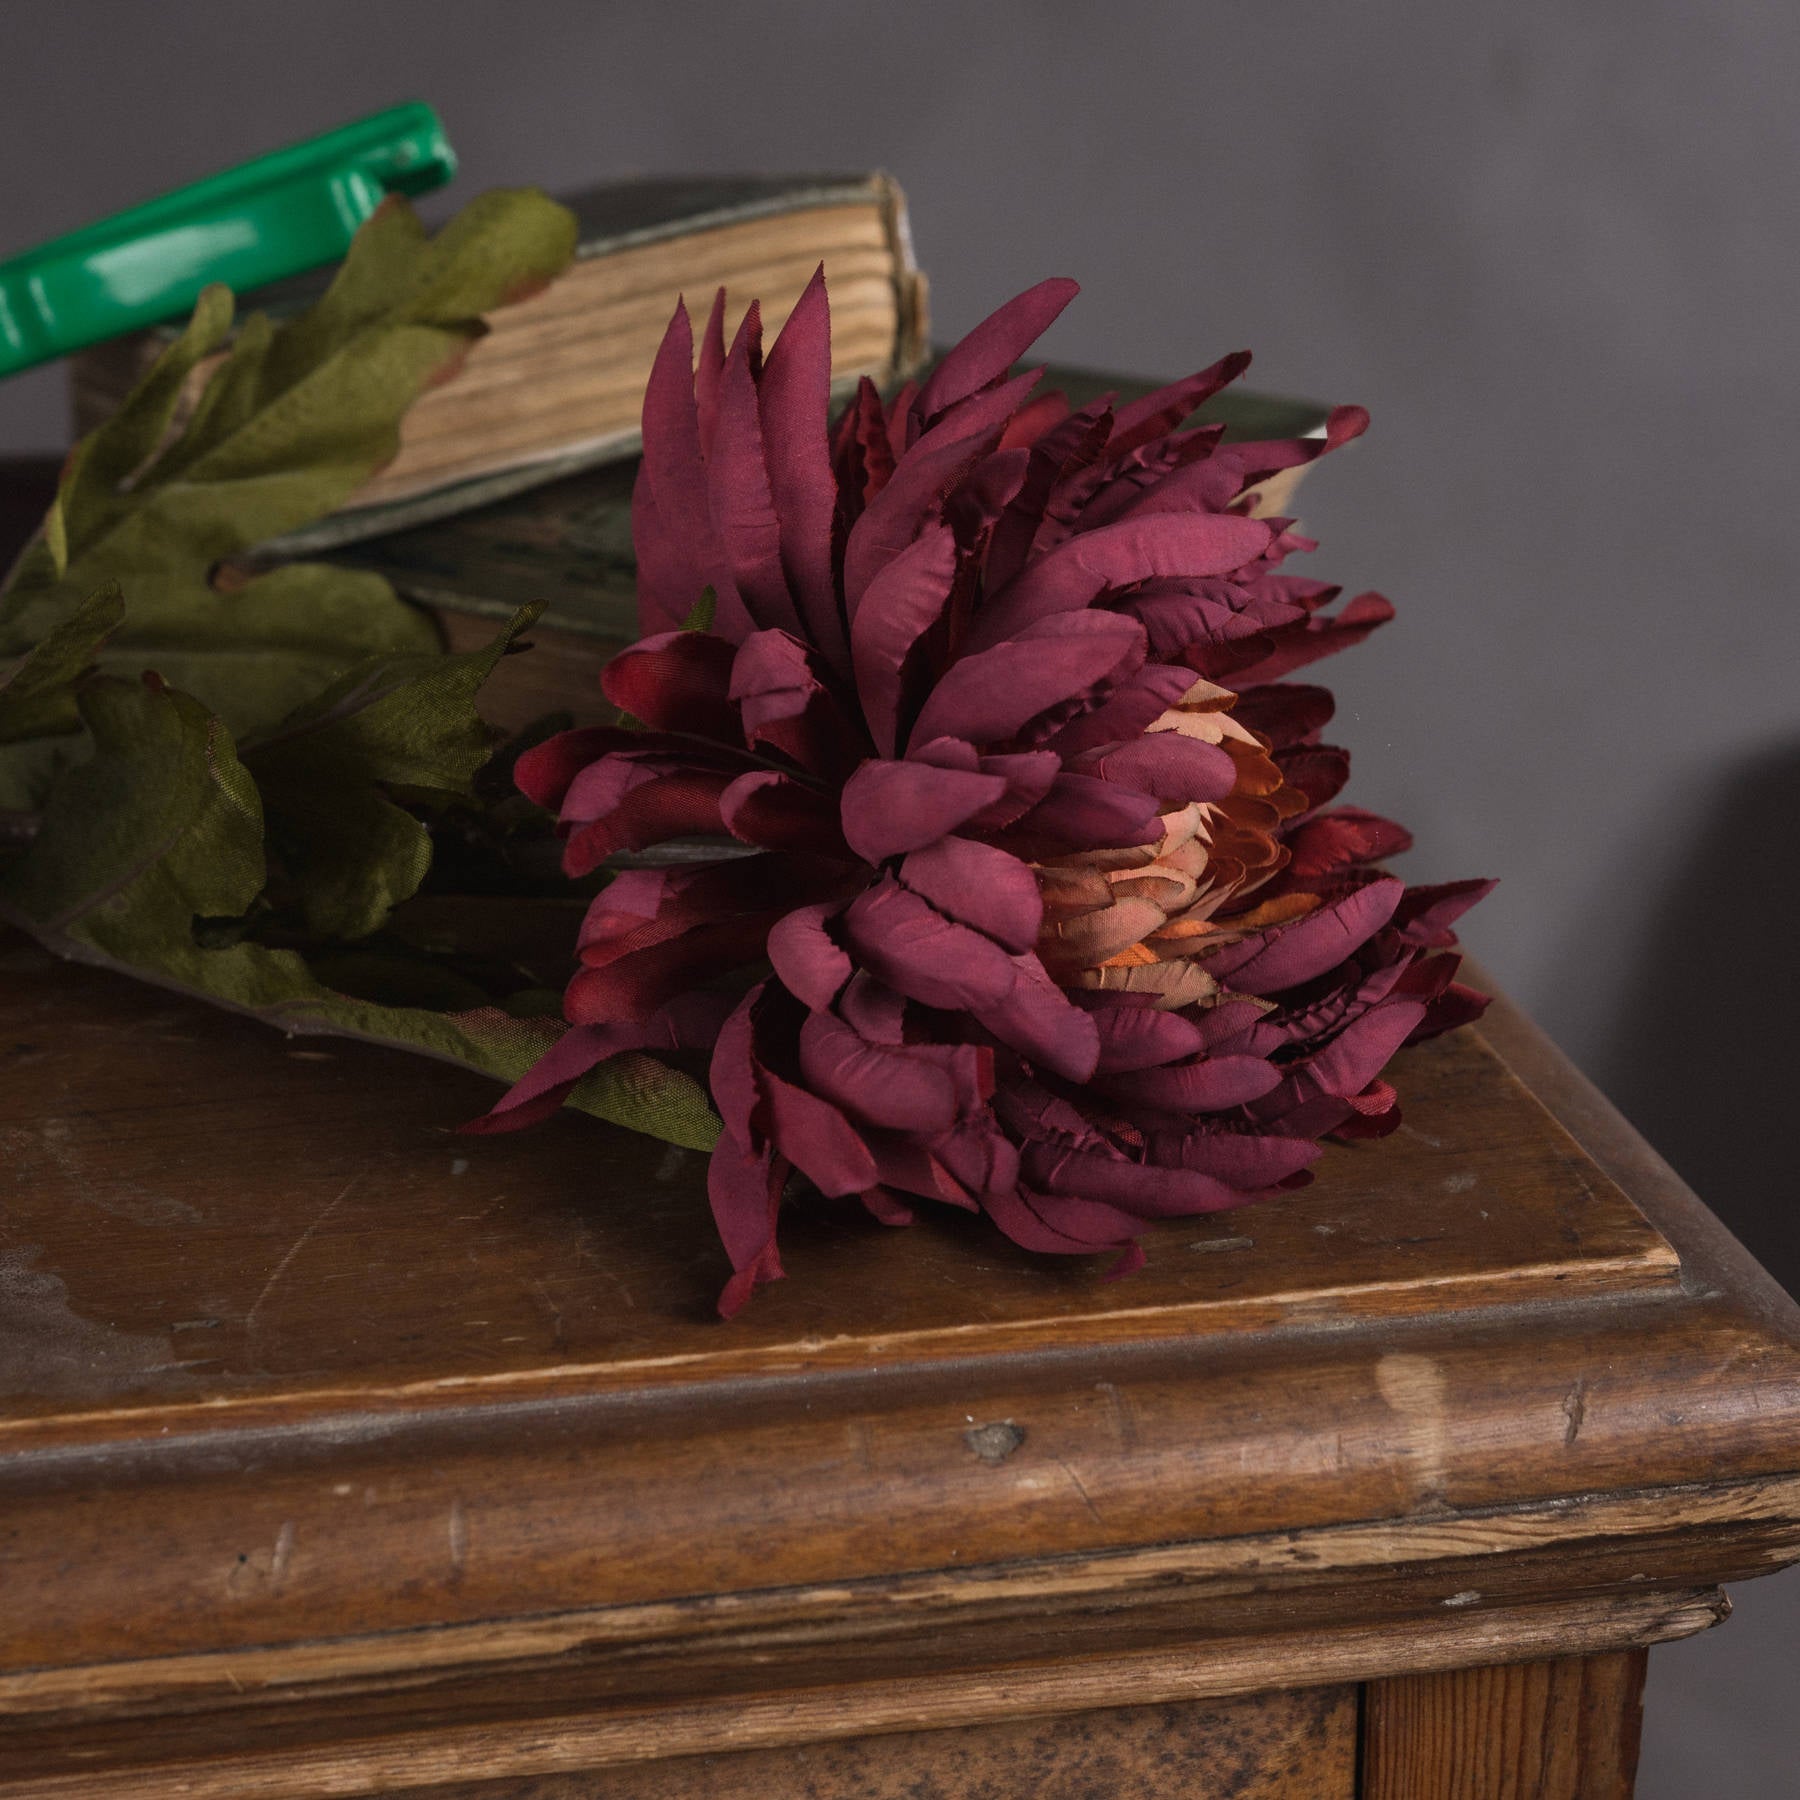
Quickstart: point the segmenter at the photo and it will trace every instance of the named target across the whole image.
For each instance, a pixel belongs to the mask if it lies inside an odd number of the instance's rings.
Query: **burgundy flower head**
[[[777,1215],[792,1173],[898,1224],[921,1198],[981,1212],[1028,1249],[1143,1260],[1135,1240],[1147,1220],[1228,1208],[1305,1180],[1322,1138],[1380,1136],[1400,1119],[1382,1070],[1398,1047],[1475,1017],[1484,1001],[1456,983],[1451,923],[1489,884],[1408,889],[1375,865],[1410,843],[1400,826],[1331,801],[1347,778],[1347,753],[1319,743],[1331,696],[1282,677],[1365,636],[1393,610],[1372,593],[1327,612],[1339,590],[1278,572],[1288,554],[1313,547],[1285,519],[1256,516],[1264,482],[1359,435],[1367,415],[1341,407],[1318,439],[1234,444],[1185,420],[1249,362],[1238,354],[1138,402],[1074,407],[1011,368],[1077,291],[1049,280],[1006,305],[888,404],[868,382],[832,426],[828,305],[821,270],[765,357],[754,304],[727,351],[721,293],[695,358],[688,316],[678,307],[648,386],[634,516],[643,639],[608,666],[602,685],[630,724],[563,733],[520,759],[519,785],[560,818],[571,875],[662,845],[667,861],[618,872],[588,912],[564,1009],[573,1028],[485,1122],[492,1129],[544,1117],[593,1063],[626,1049],[710,1047],[711,1089],[725,1128],[709,1165],[712,1208],[733,1266],[722,1313],[779,1274]]]

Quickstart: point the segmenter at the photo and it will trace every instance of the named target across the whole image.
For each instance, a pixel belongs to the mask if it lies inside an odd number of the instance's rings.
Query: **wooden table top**
[[[101,972],[56,964],[16,936],[0,955],[0,1796],[52,1796],[76,1778],[64,1726],[81,1720],[86,1771],[123,1759],[146,1716],[224,1769],[219,1794],[311,1795],[309,1748],[363,1716],[396,1788],[534,1767],[530,1721],[576,1717],[583,1756],[646,1740],[698,1750],[1017,1711],[1186,1698],[1647,1642],[1702,1628],[1721,1614],[1715,1585],[1800,1557],[1800,1318],[1568,1065],[1502,1005],[1483,1027],[1407,1053],[1396,1070],[1408,1123],[1383,1144],[1331,1150],[1314,1185],[1234,1214],[1158,1228],[1141,1275],[1107,1284],[1095,1267],[1033,1259],[960,1217],[894,1232],[817,1204],[783,1231],[789,1275],[728,1326],[710,1314],[722,1273],[696,1157],[574,1116],[516,1138],[452,1137],[492,1091],[466,1073],[362,1045],[297,1040]]]

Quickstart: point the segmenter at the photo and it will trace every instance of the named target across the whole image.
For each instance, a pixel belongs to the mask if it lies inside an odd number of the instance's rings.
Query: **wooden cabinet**
[[[491,1092],[464,1072],[365,1047],[275,1033],[0,939],[0,1800],[307,1800],[390,1792],[425,1800],[664,1800],[664,1796],[1368,1796],[1375,1800],[1629,1795],[1644,1648],[1719,1620],[1720,1587],[1800,1557],[1800,1316],[1709,1216],[1540,1037],[1501,1005],[1483,1027],[1408,1053],[1397,1068],[1408,1123],[1384,1144],[1330,1151],[1315,1185],[1247,1210],[1158,1229],[1145,1272],[1108,1285],[1089,1266],[1033,1259],[962,1217],[897,1231],[801,1202],[783,1239],[789,1275],[728,1326],[710,1316],[721,1273],[696,1157],[571,1116],[512,1139],[449,1136]]]

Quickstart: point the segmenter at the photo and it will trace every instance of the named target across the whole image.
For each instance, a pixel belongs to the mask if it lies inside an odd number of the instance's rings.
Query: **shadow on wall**
[[[1601,1053],[1600,1084],[1742,1242],[1791,1293],[1800,1294],[1800,1182],[1791,1139],[1800,1078],[1800,937],[1788,911],[1800,886],[1800,744],[1749,760],[1724,780],[1704,830],[1653,919],[1645,958],[1627,985],[1621,1016]]]

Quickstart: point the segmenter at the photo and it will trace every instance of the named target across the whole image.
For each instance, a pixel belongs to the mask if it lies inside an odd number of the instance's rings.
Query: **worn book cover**
[[[728,289],[727,332],[756,297],[772,336],[822,261],[832,286],[834,388],[843,396],[865,375],[886,386],[913,372],[926,357],[928,291],[914,259],[903,194],[889,176],[869,174],[656,178],[603,185],[563,198],[577,217],[578,247],[573,265],[542,293],[496,311],[456,379],[425,391],[405,417],[399,454],[331,517],[280,540],[280,550],[294,555],[448,516],[579,470],[636,453],[645,379],[678,295],[702,311],[719,286]],[[75,433],[83,436],[113,412],[178,328],[172,324],[101,345],[70,360]],[[246,296],[243,307],[288,317],[316,298],[332,274],[328,268]],[[191,394],[198,395],[214,364],[196,369]]]

